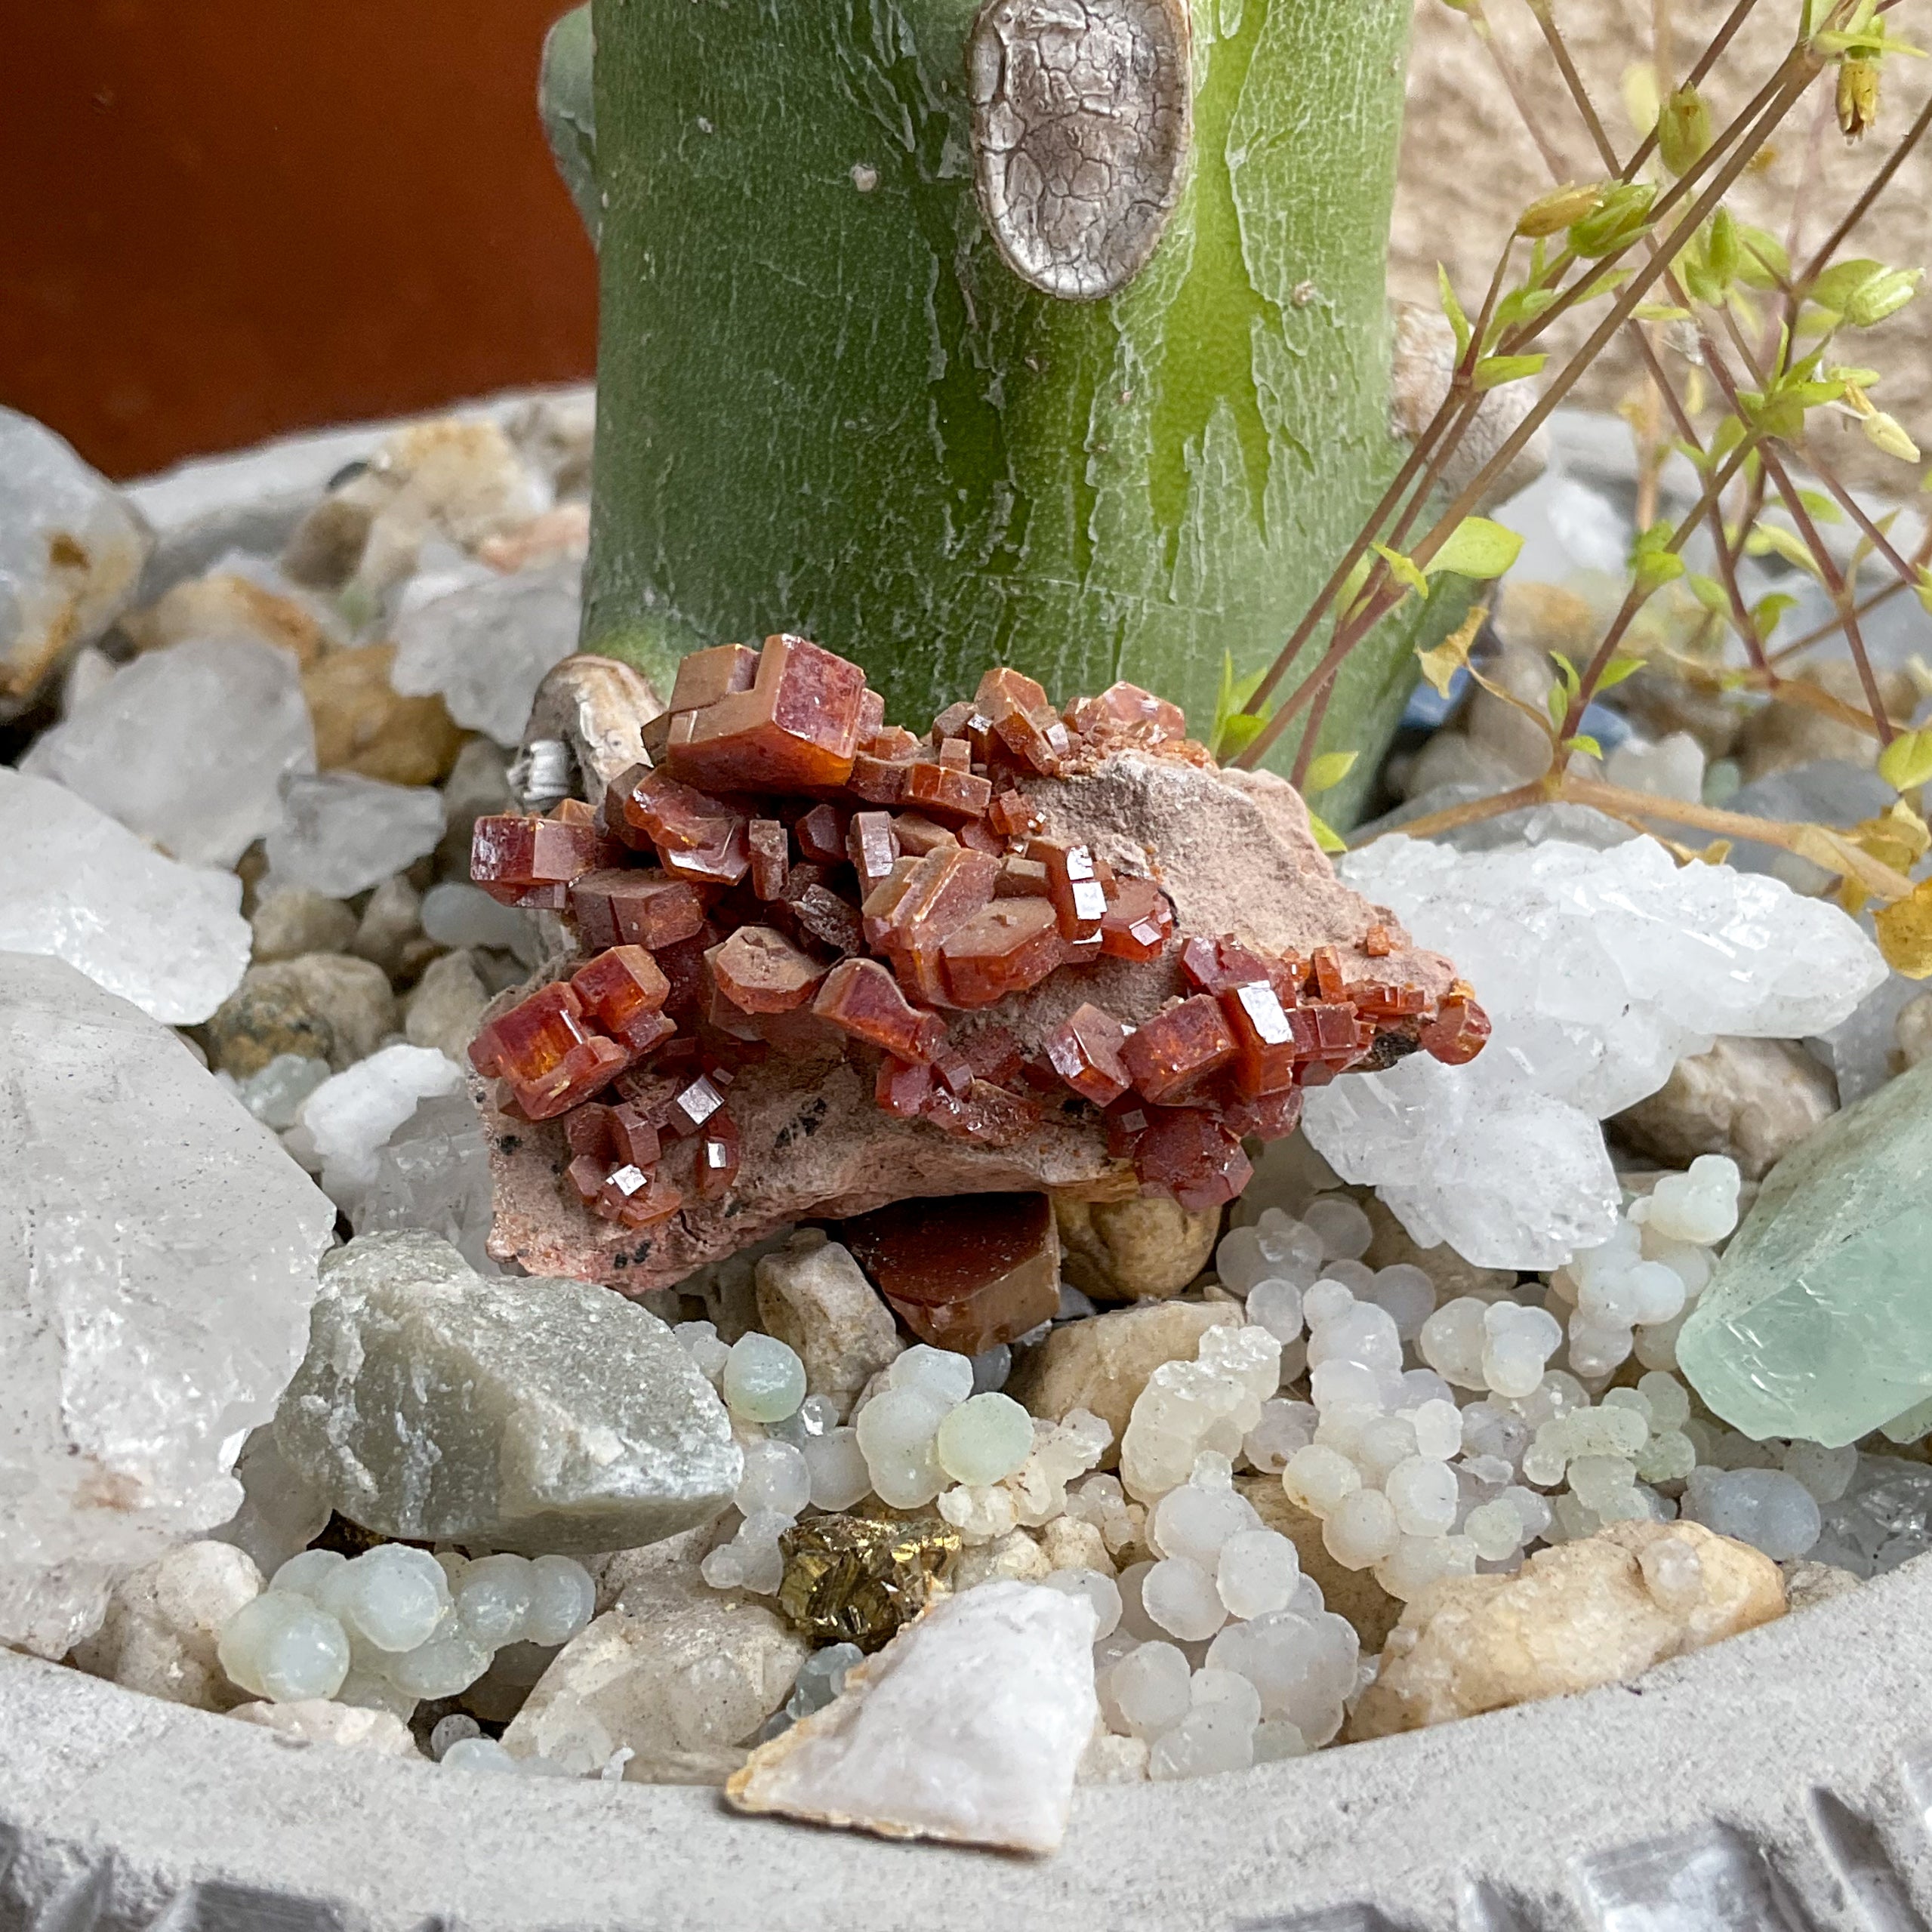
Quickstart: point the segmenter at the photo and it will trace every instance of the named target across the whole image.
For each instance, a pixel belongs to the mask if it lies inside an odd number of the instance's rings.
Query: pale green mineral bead
[[[972,1397],[949,1411],[938,1429],[935,1447],[939,1465],[957,1482],[972,1486],[991,1485],[1017,1471],[1025,1461],[1033,1446],[1032,1417],[1019,1403],[1002,1393],[991,1391]]]
[[[723,1372],[723,1394],[729,1409],[739,1419],[763,1423],[778,1422],[797,1412],[805,1397],[806,1385],[805,1368],[800,1357],[786,1343],[754,1330],[744,1335],[732,1347]]]
[[[242,1607],[224,1625],[218,1644],[217,1655],[225,1673],[241,1688],[275,1702],[294,1702],[333,1696],[348,1674],[350,1661],[350,1641],[337,1619],[300,1595],[270,1590]]]

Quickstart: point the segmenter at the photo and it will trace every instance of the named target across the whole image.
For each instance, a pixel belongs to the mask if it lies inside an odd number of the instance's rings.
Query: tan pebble
[[[1354,1739],[1381,1736],[1631,1678],[1665,1660],[1776,1619],[1786,1610],[1785,1586],[1776,1566],[1761,1552],[1691,1523],[1616,1523],[1589,1536],[1537,1552],[1517,1575],[1457,1577],[1437,1582],[1408,1606],[1384,1651],[1380,1672],[1357,1705],[1348,1734]],[[1700,1595],[1687,1607],[1665,1604],[1651,1592],[1638,1558],[1644,1549],[1673,1538],[1691,1545],[1700,1561]]]
[[[1115,1201],[1077,1198],[1056,1194],[1054,1203],[1063,1248],[1063,1271],[1073,1285],[1098,1301],[1157,1299],[1179,1293],[1205,1268],[1219,1233],[1219,1210],[1197,1213],[1184,1208],[1169,1195],[1138,1195]]]

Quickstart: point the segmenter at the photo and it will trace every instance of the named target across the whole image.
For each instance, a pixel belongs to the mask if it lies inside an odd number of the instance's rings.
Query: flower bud
[[[1845,321],[1853,327],[1869,328],[1904,307],[1913,297],[1921,271],[1890,269],[1870,277],[1852,291],[1845,302],[1843,312]]]
[[[1571,226],[1570,244],[1579,255],[1593,259],[1612,253],[1640,233],[1646,225],[1656,191],[1649,183],[1615,183],[1603,191],[1599,205],[1591,213]]]
[[[1837,116],[1842,133],[1850,138],[1860,138],[1875,122],[1878,103],[1879,79],[1877,63],[1864,57],[1847,55],[1840,62],[1836,91]]]
[[[1690,171],[1709,147],[1713,137],[1710,110],[1695,87],[1687,85],[1675,91],[1663,104],[1656,128],[1659,149],[1664,162],[1672,174],[1681,176]]]
[[[1597,208],[1602,195],[1601,187],[1565,185],[1532,202],[1519,217],[1515,231],[1518,236],[1532,239],[1548,236],[1570,227]]]

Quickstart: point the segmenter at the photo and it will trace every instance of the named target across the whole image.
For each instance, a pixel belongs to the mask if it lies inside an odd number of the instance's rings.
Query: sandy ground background
[[[1441,0],[1417,0],[1390,279],[1393,294],[1434,303],[1439,260],[1473,311],[1518,211],[1550,186],[1549,174],[1468,21]],[[1860,143],[1846,143],[1837,129],[1829,72],[1779,131],[1767,166],[1741,181],[1733,205],[1741,215],[1785,236],[1809,147],[1816,159],[1801,222],[1800,247],[1816,248],[1911,124],[1932,88],[1932,59],[1886,61],[1879,124]],[[1653,57],[1650,0],[1555,0],[1555,17],[1613,143],[1626,153],[1635,140],[1619,85],[1627,68]],[[1932,294],[1927,294],[1869,334],[1844,334],[1841,354],[1886,373],[1876,398],[1932,455]],[[1572,180],[1592,181],[1604,172],[1524,0],[1491,0],[1490,23]],[[1893,179],[1849,251],[1911,268],[1932,262],[1932,135],[1927,136]],[[1705,88],[1719,127],[1751,97],[1788,50],[1795,24],[1795,0],[1759,0]],[[1875,450],[1849,418],[1832,415],[1816,434],[1817,452],[1848,479],[1897,493],[1915,486],[1916,472]],[[1668,0],[1675,72],[1686,72],[1728,12],[1730,0]],[[1570,399],[1612,408],[1632,390],[1640,361],[1627,347],[1598,362]],[[1894,32],[1916,45],[1932,46],[1932,3],[1906,0],[1889,16]]]

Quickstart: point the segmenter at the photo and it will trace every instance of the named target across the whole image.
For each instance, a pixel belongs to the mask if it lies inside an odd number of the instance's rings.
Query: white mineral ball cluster
[[[595,1584],[584,1566],[566,1557],[491,1555],[472,1561],[454,1551],[433,1554],[406,1545],[382,1544],[352,1560],[337,1551],[311,1548],[290,1559],[274,1573],[267,1590],[242,1607],[223,1625],[217,1651],[223,1669],[237,1686],[270,1702],[289,1704],[316,1699],[387,1711],[406,1721],[420,1700],[454,1697],[481,1679],[498,1650],[510,1644],[560,1647],[588,1624],[595,1607]]]
[[[1244,1299],[1251,1327],[1264,1327],[1283,1344],[1283,1380],[1305,1372],[1308,1399],[1271,1394],[1241,1446],[1256,1469],[1280,1472],[1289,1501],[1321,1521],[1324,1550],[1342,1567],[1368,1570],[1391,1597],[1410,1601],[1439,1577],[1516,1570],[1532,1548],[1587,1536],[1616,1521],[1693,1519],[1786,1561],[1806,1554],[1820,1535],[1820,1506],[1844,1494],[1853,1457],[1808,1444],[1756,1444],[1693,1414],[1690,1394],[1675,1374],[1675,1336],[1737,1220],[1739,1176],[1730,1160],[1705,1156],[1628,1203],[1607,1242],[1579,1251],[1544,1280],[1441,1298],[1427,1270],[1407,1262],[1371,1271],[1362,1260],[1373,1234],[1367,1213],[1344,1196],[1317,1194],[1295,1217],[1274,1203],[1221,1240],[1216,1260],[1222,1286]]]

